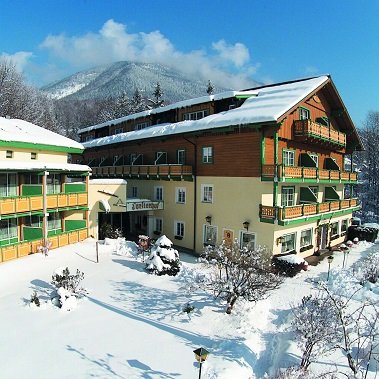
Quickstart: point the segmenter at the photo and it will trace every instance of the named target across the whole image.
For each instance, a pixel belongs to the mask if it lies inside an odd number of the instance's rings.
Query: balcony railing
[[[346,134],[332,129],[317,123],[308,119],[303,120],[295,120],[294,125],[295,126],[294,131],[295,138],[305,140],[310,140],[312,141],[317,140],[331,144],[341,147],[346,147]]]
[[[321,169],[313,167],[289,166],[277,165],[277,170],[274,165],[262,165],[262,178],[268,180],[274,180],[275,176],[275,171],[277,171],[276,173],[278,181],[285,181],[288,179],[299,179],[299,181],[312,180],[338,181],[343,182],[357,182],[358,177],[356,172],[341,171],[335,170]]]
[[[155,177],[153,178],[166,177],[192,177],[192,166],[188,165],[172,164],[168,164],[164,165],[134,165],[112,166],[96,167],[92,167],[92,176],[114,176],[116,175],[132,177],[146,178]]]
[[[0,217],[5,215],[30,212],[41,211],[43,210],[43,196],[35,196],[25,197],[0,198]],[[47,195],[47,208],[73,207],[82,206],[86,206],[88,203],[88,196],[86,192],[84,193],[56,194]]]
[[[352,208],[359,206],[358,199],[353,198],[351,199],[345,199],[326,202],[318,203],[303,204],[299,205],[282,207],[277,207],[262,205],[260,205],[260,218],[262,219],[284,221],[304,217],[326,213],[341,210]]]

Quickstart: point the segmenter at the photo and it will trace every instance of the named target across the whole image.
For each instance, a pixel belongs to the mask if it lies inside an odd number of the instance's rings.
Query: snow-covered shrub
[[[191,305],[193,304],[187,303],[183,308],[183,312],[187,313],[188,314],[195,310],[195,306]]]
[[[122,231],[118,228],[113,227],[111,224],[105,223],[103,224],[102,224],[99,231],[99,235],[101,238],[102,239],[108,238],[112,239],[116,239],[122,237],[123,237],[123,235]]]
[[[84,273],[77,269],[76,274],[70,274],[68,267],[62,267],[55,270],[53,275],[51,284],[55,287],[55,294],[53,294],[54,303],[58,297],[57,305],[67,310],[70,310],[76,307],[77,299],[78,298],[86,294],[86,290],[79,285],[84,278]]]
[[[267,377],[269,376],[265,376],[264,379],[337,379],[337,374],[335,373],[327,372],[329,373],[319,374],[312,374],[314,373],[308,371],[301,367],[290,367],[286,369],[281,369],[278,373],[273,376]]]
[[[294,254],[287,254],[289,255],[277,256],[272,257],[272,265],[274,272],[275,272],[281,275],[292,277],[304,269],[305,272],[308,268],[308,263],[301,257]]]
[[[36,292],[35,290],[31,296],[30,302],[31,304],[35,304],[38,307],[40,307],[40,300]]]
[[[208,266],[214,269],[208,280],[207,287],[213,291],[217,297],[223,297],[227,302],[227,306],[226,313],[230,314],[237,299],[242,298],[248,301],[255,302],[266,297],[268,292],[279,287],[283,279],[278,275],[272,272],[270,254],[263,248],[259,248],[255,250],[250,250],[246,248],[240,248],[237,242],[230,244],[223,243],[215,247],[210,246],[205,249],[204,259]]]
[[[181,264],[178,251],[172,247],[173,244],[171,240],[164,235],[159,238],[151,248],[149,256],[146,260],[146,270],[157,275],[166,275],[175,276],[180,270]]]
[[[377,283],[379,276],[379,251],[375,251],[368,255],[365,259],[361,260],[358,264],[355,265],[354,270],[355,276],[359,281],[363,285],[368,282],[373,283]]]

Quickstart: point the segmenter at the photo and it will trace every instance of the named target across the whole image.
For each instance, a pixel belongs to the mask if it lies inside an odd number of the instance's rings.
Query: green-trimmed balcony
[[[318,143],[323,145],[332,146],[341,149],[346,147],[346,134],[332,129],[330,127],[322,125],[313,121],[309,119],[302,120],[294,120],[294,135],[295,139],[311,143]]]
[[[20,189],[21,196],[14,196],[0,197],[0,218],[2,219],[16,214],[20,215],[32,212],[41,212],[43,209],[43,202],[42,185],[29,185],[23,184]],[[88,203],[88,196],[85,183],[65,183],[63,187],[64,192],[55,194],[47,194],[47,209],[54,208],[54,209],[61,208],[85,208]]]
[[[332,212],[333,213],[343,213],[343,211],[347,211],[351,212],[357,210],[360,206],[357,198],[353,198],[349,199],[333,200],[319,203],[306,203],[290,206],[269,206],[260,204],[260,217],[261,221],[274,223],[276,221],[280,224],[285,225],[297,220],[302,220],[307,221],[313,219],[322,218],[322,216]]]
[[[111,166],[92,167],[92,177],[101,176],[123,176],[131,178],[150,179],[177,179],[192,180],[193,171],[191,165],[171,164],[162,164],[158,165],[133,165]]]
[[[267,181],[274,181],[276,177],[278,182],[311,182],[332,183],[330,182],[339,183],[357,183],[358,177],[357,172],[352,172],[340,170],[337,164],[331,158],[327,158],[325,161],[326,168],[320,168],[309,166],[288,166],[280,164],[281,165],[262,165],[262,180]]]

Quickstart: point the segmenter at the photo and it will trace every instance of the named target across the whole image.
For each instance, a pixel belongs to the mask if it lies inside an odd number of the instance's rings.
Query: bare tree
[[[236,301],[240,298],[250,301],[255,302],[266,297],[269,291],[273,290],[279,287],[283,280],[281,277],[271,272],[271,258],[269,253],[263,248],[252,250],[245,248],[240,248],[237,242],[229,245],[224,242],[220,245],[215,247],[207,247],[205,253],[205,259],[214,269],[212,274],[209,279],[208,285],[214,292],[217,297],[225,298],[228,304],[226,313],[230,314]]]

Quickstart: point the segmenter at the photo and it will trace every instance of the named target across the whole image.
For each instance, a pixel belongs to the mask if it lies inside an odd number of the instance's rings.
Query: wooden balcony
[[[20,197],[0,198],[0,216],[22,213],[42,211],[43,209],[43,196],[34,196],[26,197],[22,196]],[[88,194],[86,193],[54,194],[47,195],[47,208],[53,208],[85,206],[88,204]]]
[[[346,147],[346,134],[332,129],[308,119],[304,120],[295,120],[294,125],[294,135],[296,139],[313,143],[316,142],[333,146],[338,148],[342,148]]]
[[[303,204],[299,205],[284,207],[276,207],[270,206],[260,205],[260,219],[271,220],[285,221],[297,219],[305,217],[313,216],[335,211],[346,210],[350,208],[355,208],[359,206],[358,199],[355,198],[351,199],[347,199],[318,203]]]
[[[163,165],[132,165],[114,166],[92,167],[92,174],[94,177],[99,176],[124,176],[132,178],[151,179],[173,179],[177,178],[182,179],[188,179],[192,180],[193,171],[192,170],[192,166],[188,165],[172,164],[167,164]]]
[[[262,165],[262,180],[274,180],[276,172],[278,181],[282,182],[289,181],[295,182],[297,181],[301,182],[308,181],[323,181],[327,182],[336,181],[343,183],[356,183],[358,179],[356,172],[340,171],[335,170],[321,169],[313,167],[290,166],[276,165]]]

